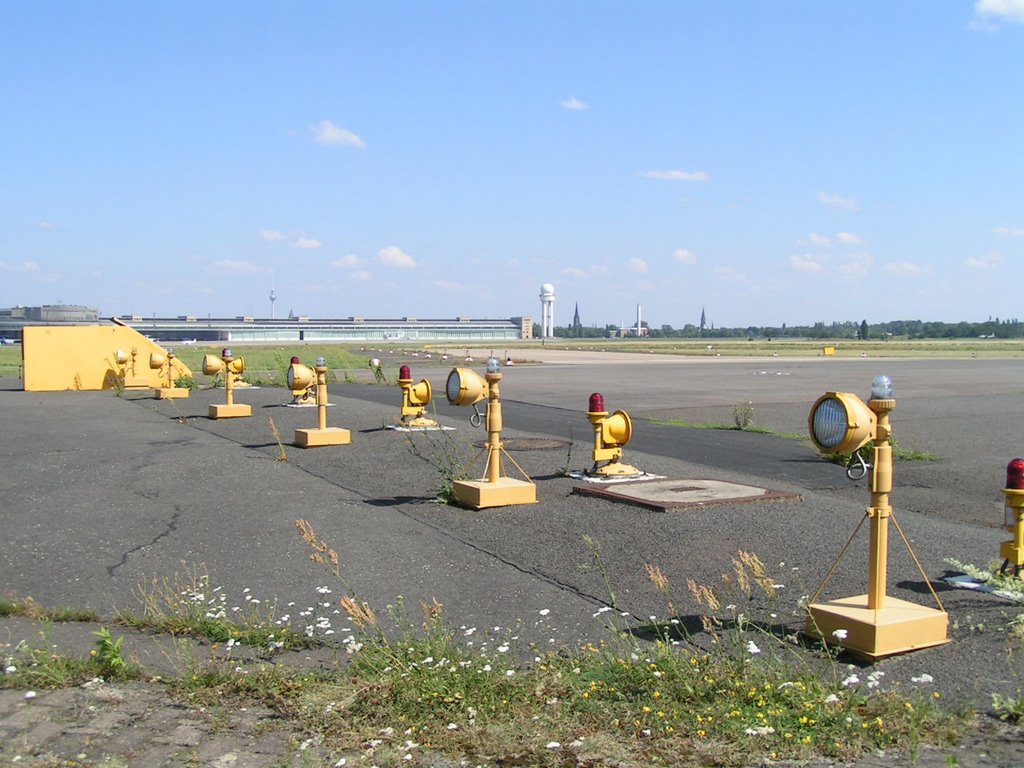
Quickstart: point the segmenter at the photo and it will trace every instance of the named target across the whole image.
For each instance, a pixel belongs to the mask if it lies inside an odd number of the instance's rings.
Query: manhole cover
[[[528,451],[562,449],[566,448],[570,445],[570,441],[566,440],[549,438],[509,438],[501,441],[504,449],[508,451]],[[480,441],[475,444],[477,447],[482,448],[486,447],[486,441]]]

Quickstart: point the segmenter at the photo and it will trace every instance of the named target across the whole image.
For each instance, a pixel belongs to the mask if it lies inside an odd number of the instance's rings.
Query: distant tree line
[[[697,325],[687,324],[678,329],[666,324],[656,328],[643,323],[650,338],[785,338],[885,340],[890,338],[913,339],[958,339],[981,338],[1014,339],[1024,338],[1024,323],[1017,319],[1009,320],[991,318],[984,322],[963,322],[951,323],[934,321],[904,320],[883,322],[869,325],[867,321],[817,322],[810,326],[789,326],[783,323],[780,327],[754,326],[739,328],[716,328],[701,330]],[[558,326],[554,327],[554,336],[564,338],[608,338],[620,336],[619,326],[611,325],[583,327]]]

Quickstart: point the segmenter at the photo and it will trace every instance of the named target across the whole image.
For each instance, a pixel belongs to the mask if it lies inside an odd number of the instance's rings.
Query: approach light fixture
[[[1012,538],[1001,543],[1000,554],[1004,559],[999,572],[1004,573],[1012,565],[1015,576],[1021,576],[1021,571],[1024,564],[1024,458],[1013,458],[1006,467],[1006,483],[1004,489],[1004,524],[1008,532],[1012,533]]]
[[[296,429],[294,433],[294,441],[297,446],[306,448],[321,447],[336,445],[347,445],[351,443],[351,430],[335,427],[327,427],[326,418],[328,401],[327,378],[328,369],[325,357],[321,356],[315,360],[316,388],[316,401],[318,412],[318,427],[308,429]],[[292,366],[289,370],[289,386],[295,391],[293,384],[296,380],[292,376],[292,369],[305,368],[293,358]],[[304,375],[303,371],[298,371],[300,384]]]
[[[149,367],[153,370],[158,371],[161,378],[166,375],[166,382],[154,389],[154,398],[159,399],[187,398],[189,394],[189,388],[175,386],[174,373],[176,356],[172,348],[166,350],[166,355],[158,352],[151,353],[149,360]]]
[[[128,390],[149,389],[149,381],[148,377],[141,375],[137,369],[138,347],[132,347],[130,353],[119,349],[115,350],[113,355],[115,364],[122,367],[118,374],[123,384],[124,389]]]
[[[234,358],[231,348],[224,348],[220,358],[214,355],[208,354],[204,356],[202,369],[204,374],[210,376],[215,376],[223,372],[226,400],[224,404],[209,404],[208,414],[211,419],[246,417],[253,415],[251,405],[234,403],[234,392],[235,378],[245,372],[245,363],[242,357]]]
[[[302,364],[299,357],[293,355],[287,373],[287,383],[293,397],[291,405],[310,405],[315,404],[316,386],[316,373],[307,366]]]
[[[892,436],[889,414],[896,407],[891,378],[879,375],[872,383],[871,396],[867,404],[851,393],[828,392],[816,401],[807,419],[811,438],[820,451],[837,454],[855,453],[867,443],[872,442],[872,463],[863,465],[865,474],[869,469],[871,504],[865,515],[870,522],[868,593],[823,603],[816,602],[848,547],[849,541],[811,600],[805,633],[872,659],[947,643],[948,617],[926,574],[921,569],[921,576],[938,606],[937,610],[886,595],[889,519],[900,529],[888,500],[893,487]],[[900,528],[903,540],[910,549],[909,541]]]
[[[438,422],[426,416],[426,408],[430,404],[432,396],[432,390],[429,380],[423,379],[414,385],[409,365],[402,365],[399,370],[398,384],[403,394],[403,400],[399,425],[411,429],[438,429]]]
[[[457,367],[450,372],[446,384],[446,397],[452,405],[474,405],[474,414],[470,421],[475,426],[481,425],[481,415],[475,408],[476,403],[487,398],[486,425],[488,436],[486,444],[480,455],[486,453],[487,457],[483,477],[479,480],[461,480],[453,482],[453,494],[459,503],[476,509],[532,503],[536,503],[536,487],[523,470],[506,452],[501,444],[502,417],[499,388],[502,377],[497,359],[493,357],[488,360],[484,377],[467,368]],[[506,457],[520,471],[524,481],[502,475],[502,456]]]
[[[595,438],[593,453],[593,467],[586,473],[595,477],[623,479],[634,476],[638,477],[646,474],[633,466],[620,462],[623,454],[622,448],[630,441],[632,433],[632,424],[629,415],[624,411],[618,410],[611,414],[606,411],[603,395],[599,393],[592,393],[589,399],[587,416],[594,428]]]

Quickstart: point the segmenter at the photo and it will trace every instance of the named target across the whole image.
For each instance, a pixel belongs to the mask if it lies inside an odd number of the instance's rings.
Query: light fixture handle
[[[475,402],[472,406],[473,412],[469,419],[471,426],[477,428],[481,427],[484,418],[484,414],[479,411]]]
[[[850,480],[855,481],[862,479],[867,473],[871,466],[863,459],[859,450],[850,455],[850,459],[847,465],[846,472],[847,476]]]

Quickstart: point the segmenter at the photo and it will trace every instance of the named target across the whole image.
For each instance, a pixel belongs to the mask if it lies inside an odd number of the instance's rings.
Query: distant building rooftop
[[[322,319],[300,316],[283,319],[268,319],[243,316],[232,318],[202,318],[184,315],[171,318],[148,318],[138,315],[122,315],[116,319],[157,341],[178,341],[189,340],[219,342],[330,341],[492,341],[529,339],[533,337],[533,325],[530,317],[515,317],[504,319],[476,319],[465,317],[438,319],[407,317],[399,319],[378,319],[358,317],[339,319]],[[20,339],[21,328],[27,325],[73,325],[105,323],[96,310],[83,307],[61,306],[57,307],[21,307],[0,310],[0,334]]]

